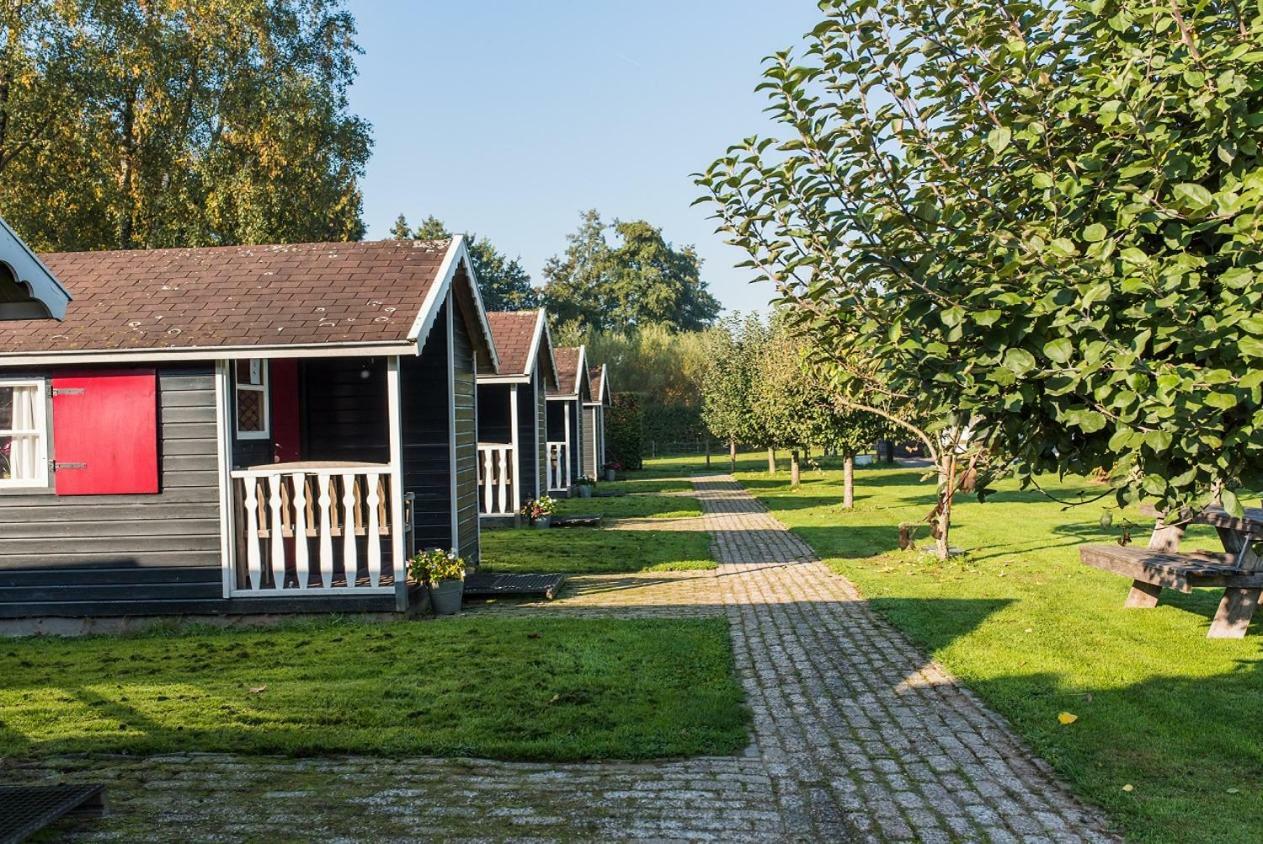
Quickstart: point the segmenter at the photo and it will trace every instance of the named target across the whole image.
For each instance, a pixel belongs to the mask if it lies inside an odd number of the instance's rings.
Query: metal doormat
[[[66,815],[72,813],[101,811],[104,807],[104,785],[89,785],[23,786],[0,786],[0,844],[14,844],[23,840]]]
[[[479,572],[466,577],[464,592],[464,598],[519,597],[542,597],[550,600],[554,598],[560,587],[566,578],[565,574],[500,574]]]
[[[568,516],[552,516],[551,525],[554,528],[591,527],[600,527],[602,517],[599,515],[570,515]]]

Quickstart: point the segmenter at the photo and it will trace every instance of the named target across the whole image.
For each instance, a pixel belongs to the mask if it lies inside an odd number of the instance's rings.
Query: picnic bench
[[[1254,550],[1253,543],[1263,539],[1263,509],[1247,508],[1243,516],[1233,516],[1217,505],[1196,512],[1186,511],[1169,520],[1151,507],[1142,507],[1142,514],[1158,517],[1147,548],[1115,545],[1085,545],[1080,548],[1081,561],[1085,564],[1132,578],[1132,585],[1123,606],[1133,608],[1151,608],[1157,605],[1162,589],[1174,589],[1186,593],[1197,587],[1223,587],[1224,593],[1208,633],[1208,638],[1243,638],[1263,593],[1263,560]],[[1188,524],[1205,524],[1215,527],[1224,551],[1201,550],[1181,553],[1178,547]]]

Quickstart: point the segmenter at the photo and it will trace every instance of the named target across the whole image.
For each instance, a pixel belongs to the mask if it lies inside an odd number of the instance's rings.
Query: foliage
[[[409,561],[409,573],[415,582],[433,584],[448,581],[463,581],[466,573],[466,561],[451,550],[434,548],[418,552]]]
[[[538,307],[539,296],[519,258],[510,259],[495,248],[487,238],[469,234],[467,244],[471,263],[477,278],[480,293],[487,311],[522,310]],[[405,216],[400,213],[391,229],[391,236],[396,239],[441,240],[451,238],[452,234],[441,220],[432,215],[428,216],[414,229],[410,227]]]
[[[596,482],[594,479],[589,477],[585,474],[578,477],[575,481],[576,486],[586,486],[590,487],[595,486]]]
[[[612,403],[606,414],[606,449],[611,461],[619,464],[626,469],[639,469],[643,462],[643,412],[639,396],[633,393],[617,392],[612,395]]]
[[[310,755],[341,753],[551,760],[635,759],[737,753],[748,743],[746,713],[724,620],[632,620],[513,617],[481,614],[437,623],[362,623],[345,619],[281,625],[260,630],[188,628],[125,636],[35,637],[7,641],[0,656],[0,756],[10,759],[86,752],[138,754],[208,752]]]
[[[1165,509],[1222,496],[1230,510],[1241,506],[1232,491],[1241,473],[1262,465],[1263,318],[1257,316],[1263,292],[1263,170],[1257,138],[1263,119],[1263,15],[1257,5],[1174,0],[1169,4],[1100,0],[1078,4],[918,0],[893,4],[824,2],[825,19],[810,35],[802,61],[783,52],[770,59],[762,86],[786,134],[780,141],[753,138],[735,147],[700,178],[730,240],[745,249],[759,277],[772,278],[824,356],[843,363],[854,353],[879,364],[879,384],[926,416],[949,417],[956,431],[972,424],[972,443],[1015,457],[1018,474],[1029,484],[1039,471],[1110,471],[1120,502],[1143,496]]]
[[[338,0],[171,0],[162,4],[130,0],[27,0],[0,7],[0,213],[38,250],[70,250],[358,239],[363,233],[359,181],[371,148],[368,124],[347,112],[347,91],[355,75],[354,20]]]
[[[706,338],[706,369],[699,385],[702,402],[702,419],[710,432],[722,441],[741,443],[764,443],[754,417],[751,401],[759,356],[767,344],[769,331],[756,313],[744,317],[737,313],[721,322]]]
[[[544,495],[537,499],[528,500],[521,508],[520,515],[533,524],[540,519],[548,517],[554,514],[556,510],[556,502],[549,495]]]
[[[1244,640],[1208,640],[1205,635],[1222,590],[1196,590],[1190,595],[1172,595],[1152,610],[1123,610],[1128,581],[1116,575],[1082,567],[1075,547],[1081,542],[1113,542],[1118,532],[1100,527],[1096,508],[1067,508],[1008,479],[984,505],[962,499],[957,533],[966,547],[986,550],[940,562],[921,554],[898,552],[894,521],[914,518],[937,496],[913,469],[858,469],[859,509],[841,514],[831,504],[841,492],[841,473],[835,468],[807,475],[799,492],[762,472],[762,455],[742,454],[740,478],[776,516],[809,543],[830,568],[852,580],[873,607],[1007,719],[1042,758],[1085,799],[1106,809],[1127,841],[1253,841],[1263,824],[1263,806],[1256,784],[1263,739],[1254,725],[1263,714],[1263,679],[1257,623]],[[1075,500],[1096,495],[1096,485],[1084,478],[1043,476],[1039,483],[1059,498]],[[1185,538],[1187,550],[1220,546],[1213,529],[1196,525]],[[1058,714],[1068,709],[1079,717],[1070,730],[1058,724]],[[678,462],[669,468],[677,474],[691,468]],[[1131,507],[1126,515],[1152,526]]]
[[[598,330],[629,332],[646,325],[663,324],[685,332],[711,325],[721,308],[700,276],[701,261],[692,246],[675,247],[664,239],[661,230],[642,220],[603,222],[595,209],[583,213],[578,231],[568,236],[568,246],[562,255],[551,258],[544,268],[543,303],[560,325],[572,325],[581,331]],[[607,237],[612,232],[616,242],[612,245]]]

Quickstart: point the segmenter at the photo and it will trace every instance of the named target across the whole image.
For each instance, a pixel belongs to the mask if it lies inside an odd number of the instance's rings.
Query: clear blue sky
[[[488,236],[503,251],[520,257],[538,285],[546,258],[560,252],[582,209],[596,207],[606,218],[644,218],[661,227],[669,241],[696,244],[712,291],[728,309],[763,308],[773,293],[767,285],[748,285],[748,273],[732,268],[742,255],[722,243],[703,207],[688,207],[698,192],[689,179],[741,138],[768,129],[762,98],[753,94],[764,55],[796,44],[820,17],[813,0],[547,0],[449,0],[350,0],[359,27],[360,74],[351,94],[352,110],[372,122],[375,145],[364,188],[369,238],[383,238],[400,211],[414,223],[432,212],[453,228]]]

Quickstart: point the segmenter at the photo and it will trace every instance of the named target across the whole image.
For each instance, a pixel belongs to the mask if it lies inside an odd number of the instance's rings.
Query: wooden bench
[[[1243,517],[1234,517],[1218,507],[1210,507],[1198,513],[1184,513],[1168,525],[1153,508],[1142,508],[1142,512],[1157,516],[1158,520],[1147,548],[1113,545],[1087,545],[1080,548],[1081,561],[1086,565],[1132,578],[1132,586],[1124,603],[1128,608],[1151,608],[1157,605],[1162,588],[1187,593],[1198,587],[1223,587],[1224,593],[1208,634],[1208,638],[1243,638],[1263,593],[1263,562],[1252,548],[1253,540],[1263,538],[1263,510],[1248,510]],[[1215,527],[1224,546],[1224,552],[1207,551],[1183,552],[1177,551],[1186,524],[1207,524]]]

